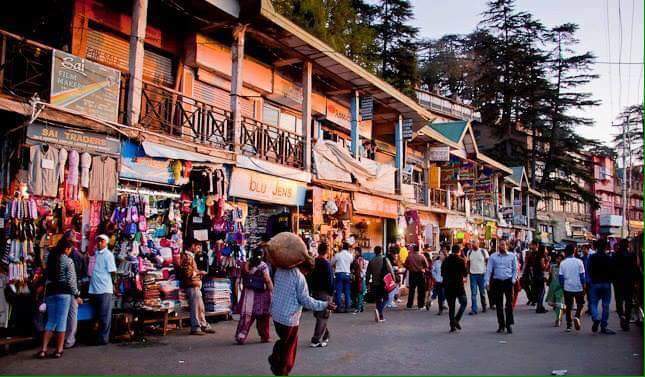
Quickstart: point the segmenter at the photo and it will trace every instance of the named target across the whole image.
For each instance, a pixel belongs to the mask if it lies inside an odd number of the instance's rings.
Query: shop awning
[[[198,162],[204,162],[221,164],[229,162],[229,161],[216,157],[204,154],[189,151],[171,147],[156,143],[146,141],[142,141],[142,146],[147,156],[152,157]]]
[[[465,229],[466,227],[466,217],[460,215],[448,214],[447,214],[443,228],[448,229]]]

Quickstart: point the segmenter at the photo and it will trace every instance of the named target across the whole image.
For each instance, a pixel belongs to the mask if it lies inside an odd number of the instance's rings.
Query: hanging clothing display
[[[59,164],[59,149],[47,145],[35,145],[29,148],[30,159],[28,171],[29,175],[29,180],[28,185],[30,191],[33,195],[51,197],[56,197],[58,192],[59,173],[60,169]]]
[[[117,190],[118,173],[116,160],[112,158],[104,156],[95,156],[92,158],[89,183],[89,200],[93,200],[113,202],[117,201]]]

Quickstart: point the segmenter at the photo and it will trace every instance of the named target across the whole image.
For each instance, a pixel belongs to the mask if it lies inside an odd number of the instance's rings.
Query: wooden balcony
[[[304,153],[305,141],[303,137],[294,133],[279,128],[248,117],[242,117],[242,122],[239,142],[242,153],[272,162],[301,169],[304,168]]]
[[[43,101],[49,101],[50,93],[52,60],[53,48],[20,37],[11,33],[0,30],[0,70],[0,79],[1,89],[3,93],[27,99],[37,96]]]
[[[231,113],[227,111],[206,103],[184,95],[179,92],[147,82],[143,82],[141,110],[139,123],[142,127],[195,143],[230,150],[232,145],[231,134]]]

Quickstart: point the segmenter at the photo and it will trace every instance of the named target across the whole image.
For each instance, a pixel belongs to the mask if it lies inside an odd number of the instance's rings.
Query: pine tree
[[[620,132],[614,137],[613,141],[617,153],[622,156],[623,150],[623,145],[625,145],[626,155],[632,158],[632,163],[643,163],[643,103],[629,106],[624,109],[618,117],[617,128]],[[623,142],[623,128],[625,128],[625,144]]]
[[[375,22],[373,26],[376,32],[376,42],[378,50],[379,72],[380,76],[407,94],[413,96],[415,87],[418,82],[418,73],[416,52],[418,45],[417,41],[418,29],[410,24],[414,16],[412,5],[409,0],[381,0],[375,8]]]

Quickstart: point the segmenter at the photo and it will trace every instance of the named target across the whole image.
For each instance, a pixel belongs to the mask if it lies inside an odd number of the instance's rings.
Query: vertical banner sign
[[[53,54],[50,102],[54,105],[76,111],[107,121],[117,122],[118,117],[120,86],[120,72],[116,70],[58,50],[54,50]]]
[[[373,118],[373,97],[371,96],[361,96],[360,99],[360,115],[362,120],[372,120]]]
[[[404,119],[403,122],[402,127],[403,125],[403,131],[402,135],[404,140],[411,140],[413,136],[413,120],[411,119]]]

